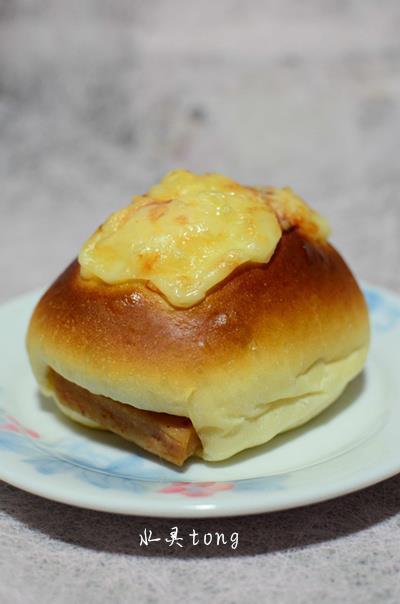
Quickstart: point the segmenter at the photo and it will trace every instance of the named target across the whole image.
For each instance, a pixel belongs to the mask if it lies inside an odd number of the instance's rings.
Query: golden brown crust
[[[101,282],[82,280],[76,260],[67,268],[46,292],[39,303],[32,318],[31,337],[37,332],[60,348],[68,348],[71,354],[89,353],[92,358],[100,359],[111,353],[114,364],[154,368],[154,360],[175,370],[184,358],[187,365],[206,367],[230,358],[235,358],[261,331],[271,344],[288,332],[292,344],[304,344],[305,320],[309,325],[307,340],[326,336],[336,321],[342,328],[344,316],[353,329],[365,330],[367,311],[363,297],[348,267],[330,244],[311,241],[293,230],[284,234],[273,257],[268,264],[249,267],[239,270],[214,289],[202,303],[188,309],[176,309],[166,302],[164,298],[141,282],[135,281],[121,285],[107,285]]]

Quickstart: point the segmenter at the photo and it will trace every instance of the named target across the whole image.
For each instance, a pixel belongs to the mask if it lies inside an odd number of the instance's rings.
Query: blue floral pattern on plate
[[[151,465],[155,465],[133,453],[122,454],[107,461],[99,459],[88,440],[84,445],[75,438],[59,440],[53,443],[46,442],[39,434],[24,427],[16,418],[5,414],[0,406],[0,448],[15,453],[42,475],[50,475],[66,473],[72,474],[80,480],[102,489],[111,489],[129,491],[134,493],[153,492],[163,494],[175,494],[187,497],[206,497],[225,491],[235,490],[246,491],[259,488],[260,480],[265,486],[265,479],[248,479],[233,481],[216,481],[199,482],[168,480],[168,469],[164,479],[152,479]],[[270,487],[276,489],[282,488],[286,475],[269,477]],[[79,453],[84,448],[85,457],[91,455],[97,464],[89,464],[81,459]],[[133,470],[143,467],[147,479],[135,477]],[[123,474],[129,469],[130,475]]]
[[[379,291],[368,287],[363,289],[369,309],[373,330],[380,332],[390,331],[400,320],[400,306]]]

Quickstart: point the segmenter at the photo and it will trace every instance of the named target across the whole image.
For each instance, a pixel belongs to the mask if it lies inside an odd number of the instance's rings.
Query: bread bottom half
[[[59,409],[72,420],[90,428],[109,430],[134,443],[145,450],[180,467],[190,457],[195,454],[211,461],[228,458],[240,450],[267,442],[280,433],[299,427],[319,414],[340,396],[345,387],[360,371],[364,364],[367,351],[366,347],[355,351],[344,359],[329,363],[316,362],[307,372],[297,378],[296,386],[288,396],[258,406],[258,413],[234,423],[226,438],[222,433],[217,454],[209,456],[204,454],[201,441],[190,419],[169,414],[143,410],[91,392],[69,381],[49,367],[46,394],[53,396]]]

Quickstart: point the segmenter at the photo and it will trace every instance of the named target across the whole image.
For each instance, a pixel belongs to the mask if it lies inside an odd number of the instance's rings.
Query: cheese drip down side
[[[324,240],[328,238],[331,232],[330,226],[326,219],[313,209],[300,197],[294,193],[290,187],[279,188],[273,187],[260,187],[256,189],[263,195],[266,203],[275,213],[283,230],[287,230],[294,227],[307,236],[317,240]]]
[[[130,205],[112,214],[82,247],[79,257],[82,278],[97,278],[108,284],[117,284],[137,279],[146,281],[164,295],[171,304],[177,307],[189,307],[201,301],[210,289],[226,278],[236,267],[248,262],[269,262],[282,235],[282,231],[276,215],[258,191],[241,185],[221,175],[209,174],[198,176],[184,170],[177,170],[166,175],[159,184],[151,188],[147,194],[135,197]]]

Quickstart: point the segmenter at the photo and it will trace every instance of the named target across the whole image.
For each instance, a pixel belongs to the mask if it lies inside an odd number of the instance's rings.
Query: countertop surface
[[[396,1],[319,0],[244,3],[225,0],[218,2],[140,1],[30,2],[0,0],[0,136],[1,214],[0,302],[51,281],[75,255],[81,243],[111,211],[127,203],[133,194],[143,192],[166,171],[179,166],[198,171],[219,171],[246,183],[290,185],[328,218],[333,228],[332,238],[358,277],[400,292],[400,178],[399,161],[400,127],[400,4]],[[400,601],[400,475],[368,489],[318,505],[276,513],[215,520],[163,520],[128,517],[82,510],[38,498],[0,482],[0,601],[9,603],[132,602],[186,602],[368,603]],[[156,543],[150,548],[139,547],[139,536],[146,527],[164,536],[177,524],[182,531],[239,533],[238,547],[205,546],[172,548]]]

